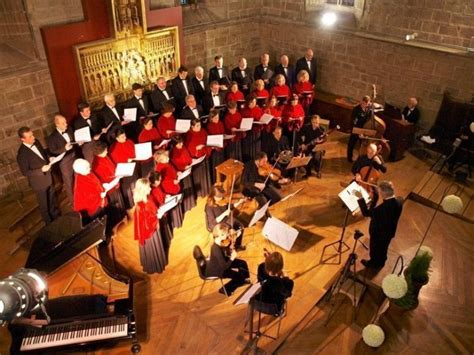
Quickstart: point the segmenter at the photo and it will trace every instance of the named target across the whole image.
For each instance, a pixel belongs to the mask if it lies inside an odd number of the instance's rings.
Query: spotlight
[[[408,41],[415,40],[418,35],[418,33],[414,32],[416,33],[408,34],[405,36],[405,40]]]
[[[22,317],[30,312],[41,308],[44,312],[44,304],[47,300],[48,289],[45,281],[38,271],[33,269],[27,269],[21,268],[12,275],[7,278],[0,281],[0,322],[10,321],[15,318]]]
[[[333,12],[327,12],[323,14],[321,18],[321,22],[323,26],[330,26],[334,25],[337,20],[337,17],[335,13]]]

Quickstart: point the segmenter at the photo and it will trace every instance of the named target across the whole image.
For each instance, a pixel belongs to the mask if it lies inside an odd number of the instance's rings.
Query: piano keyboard
[[[122,317],[115,317],[103,318],[94,320],[60,324],[38,328],[30,328],[23,339],[20,350],[25,351],[75,344],[79,344],[128,336],[128,318],[124,316]]]

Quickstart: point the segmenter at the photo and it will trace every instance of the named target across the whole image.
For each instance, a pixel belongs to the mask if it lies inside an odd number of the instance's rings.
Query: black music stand
[[[338,256],[338,262],[335,264],[340,264],[342,260],[342,254],[350,249],[350,246],[344,241],[344,237],[350,212],[349,207],[348,209],[345,205],[344,209],[345,207],[346,212],[343,220],[342,229],[339,240],[328,244],[324,246],[321,256],[320,261],[321,264],[325,261],[323,259],[326,249],[331,246],[335,248]],[[343,245],[347,249],[343,250]]]

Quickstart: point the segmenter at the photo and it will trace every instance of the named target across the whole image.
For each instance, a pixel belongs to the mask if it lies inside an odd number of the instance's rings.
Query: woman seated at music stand
[[[291,297],[294,284],[293,280],[284,275],[283,269],[284,263],[282,254],[276,251],[271,253],[268,250],[264,249],[265,262],[261,263],[258,267],[258,271],[257,275],[258,281],[262,284],[260,293],[253,298],[256,300],[264,303],[275,304],[279,315],[284,311],[283,307],[287,298]]]

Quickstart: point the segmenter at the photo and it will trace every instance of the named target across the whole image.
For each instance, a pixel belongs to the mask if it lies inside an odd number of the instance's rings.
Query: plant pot
[[[408,284],[408,290],[406,295],[399,299],[392,301],[396,306],[401,308],[405,310],[412,310],[417,308],[419,303],[419,299],[418,299],[421,288],[428,283],[428,279],[423,282],[419,282],[412,279],[407,273],[407,269],[405,269],[404,274],[406,280]]]

